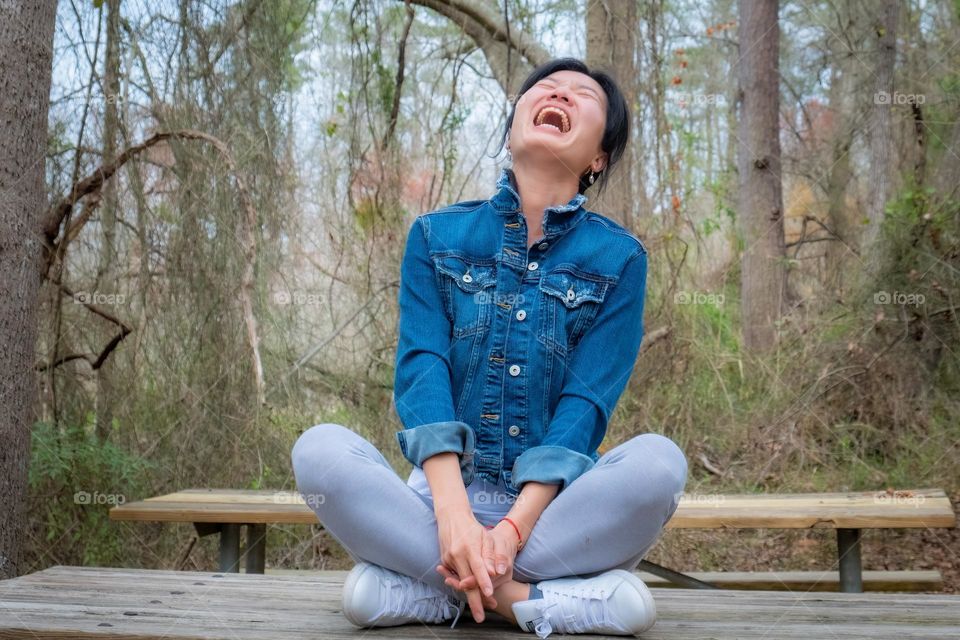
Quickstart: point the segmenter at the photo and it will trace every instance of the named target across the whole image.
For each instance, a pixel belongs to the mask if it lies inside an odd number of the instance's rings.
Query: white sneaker
[[[372,563],[358,562],[345,579],[342,598],[343,613],[350,622],[360,627],[385,626],[395,626],[413,622],[440,623],[454,616],[453,628],[467,604],[439,590],[415,579]]]
[[[543,598],[519,601],[512,605],[512,610],[522,630],[535,632],[541,640],[554,631],[561,633],[590,633],[620,635],[636,635],[652,627],[656,618],[656,609],[651,592],[639,577],[627,570],[612,570],[591,578],[566,578],[542,581],[536,585],[543,592]]]

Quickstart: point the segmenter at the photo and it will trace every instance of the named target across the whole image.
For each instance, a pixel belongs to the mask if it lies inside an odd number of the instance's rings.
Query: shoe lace
[[[404,576],[399,577],[385,577],[384,582],[387,596],[384,606],[385,611],[397,616],[412,616],[421,621],[432,623],[440,623],[453,615],[454,619],[451,629],[455,625],[461,615],[461,608],[445,594],[440,594],[430,586],[420,581]]]
[[[586,585],[578,589],[544,590],[543,602],[536,605],[543,619],[535,625],[535,632],[539,638],[544,639],[554,631],[561,633],[582,633],[599,628],[605,628],[610,617],[608,608],[606,591],[601,587]]]

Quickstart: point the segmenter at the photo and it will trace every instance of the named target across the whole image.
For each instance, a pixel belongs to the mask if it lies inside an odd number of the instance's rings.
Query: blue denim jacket
[[[502,477],[510,495],[517,496],[526,481],[560,484],[560,491],[595,464],[610,416],[629,379],[641,344],[648,254],[642,242],[616,222],[582,207],[588,197],[579,193],[566,204],[546,208],[542,225],[544,236],[527,251],[527,229],[513,172],[507,167],[501,171],[495,194],[490,199],[460,202],[416,217],[409,231],[401,267],[399,332],[393,402],[404,429],[396,433],[403,456],[416,466],[439,452],[457,452],[465,486],[478,475],[496,484]]]

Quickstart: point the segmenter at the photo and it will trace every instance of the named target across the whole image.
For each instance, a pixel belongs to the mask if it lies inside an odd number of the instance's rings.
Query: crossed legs
[[[643,433],[602,454],[596,464],[565,489],[546,507],[514,564],[514,582],[504,583],[495,595],[499,603],[524,598],[518,584],[571,576],[589,577],[611,569],[634,569],[659,536],[675,510],[686,481],[687,463],[681,450],[668,437]],[[441,562],[436,520],[430,502],[405,483],[373,444],[345,426],[324,422],[304,432],[293,447],[292,462],[298,488],[331,536],[338,541],[355,561],[367,561],[420,580],[451,595],[459,596],[434,569]]]

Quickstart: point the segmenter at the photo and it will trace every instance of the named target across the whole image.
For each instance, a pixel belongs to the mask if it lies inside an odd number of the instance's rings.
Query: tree
[[[786,281],[779,127],[779,33],[777,0],[740,0],[738,37],[740,52],[737,73],[741,102],[738,149],[739,193],[739,220],[744,244],[741,263],[741,306],[743,342],[746,349],[761,350],[774,346],[777,334],[776,324],[780,317]]]
[[[873,34],[876,38],[875,47],[874,91],[872,97],[873,104],[871,109],[868,141],[870,158],[869,191],[867,212],[868,224],[862,248],[868,251],[878,235],[886,204],[896,188],[896,149],[892,105],[895,99],[894,84],[894,73],[896,58],[896,34],[900,0],[884,0],[873,25]]]
[[[593,2],[588,4],[586,15],[587,50],[586,63],[592,68],[601,68],[612,72],[627,99],[632,115],[637,101],[637,70],[636,61],[638,15],[636,2],[608,3]],[[609,185],[613,188],[599,196],[589,207],[594,210],[602,211],[629,227],[633,227],[634,205],[635,199],[633,186],[634,146],[631,141],[627,146],[617,168],[616,180]],[[636,133],[632,127],[631,138]],[[643,181],[638,190],[643,191]]]
[[[39,0],[25,3],[0,2],[0,120],[4,123],[0,131],[0,285],[0,436],[0,542],[0,580],[18,576],[24,519],[30,449],[30,428],[34,396],[34,365],[37,328],[38,295],[41,283],[42,250],[40,224],[45,202],[44,167],[52,67],[52,49],[56,10],[56,0]]]

